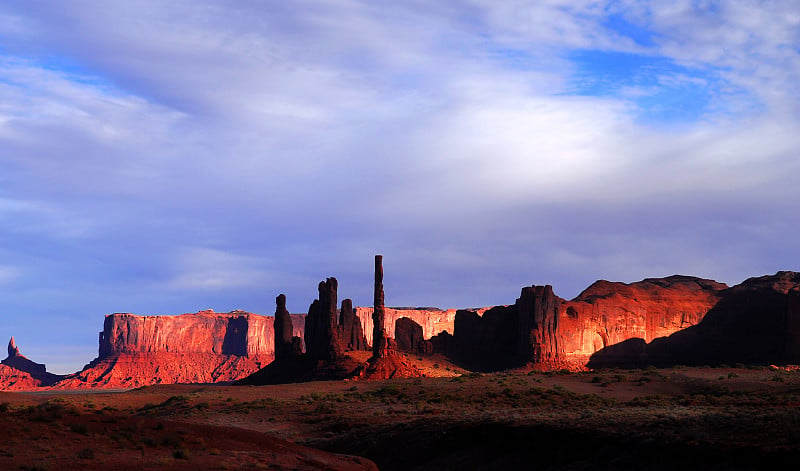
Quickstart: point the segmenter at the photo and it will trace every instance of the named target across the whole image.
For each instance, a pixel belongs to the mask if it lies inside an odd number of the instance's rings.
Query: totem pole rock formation
[[[293,336],[294,328],[291,316],[286,308],[286,297],[283,293],[276,297],[276,309],[274,323],[274,342],[275,360],[283,360],[287,358],[292,358],[302,354],[302,339],[297,336]]]
[[[339,323],[339,339],[341,343],[341,349],[345,351],[369,350],[361,322],[359,318],[356,314],[350,299],[344,299],[341,304]]]
[[[373,320],[373,358],[379,358],[387,356],[391,351],[391,342],[384,326],[385,318],[382,255],[375,255],[374,294],[374,308],[372,316]]]
[[[338,329],[337,295],[338,283],[335,277],[330,277],[318,284],[319,298],[311,304],[305,323],[305,336],[306,352],[309,358],[313,360],[329,362],[334,361],[340,357],[342,352]]]
[[[563,353],[563,348],[559,349],[559,344],[557,333],[560,300],[554,295],[551,285],[539,286],[523,287],[520,297],[516,302],[518,309],[518,330],[516,342],[517,353],[522,360],[540,364],[553,363],[558,361]]]
[[[375,262],[374,304],[372,317],[373,321],[373,354],[360,376],[365,379],[383,379],[415,377],[420,377],[424,374],[397,352],[397,344],[394,338],[390,338],[384,326],[385,318],[382,255],[375,255]]]

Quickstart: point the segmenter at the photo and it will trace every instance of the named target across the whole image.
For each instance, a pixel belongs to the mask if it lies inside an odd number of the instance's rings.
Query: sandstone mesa
[[[45,365],[33,362],[20,353],[12,336],[7,357],[0,366],[0,390],[38,389],[129,388],[161,383],[210,383],[240,381],[248,385],[326,379],[380,379],[423,375],[404,354],[417,356],[444,355],[470,369],[491,371],[519,367],[539,369],[571,368],[576,369],[617,366],[640,367],[650,365],[747,363],[784,364],[800,362],[800,273],[785,272],[749,279],[733,288],[711,280],[679,275],[662,278],[650,278],[631,284],[598,280],[569,302],[557,297],[550,286],[525,286],[514,304],[474,309],[390,308],[384,306],[382,256],[375,256],[374,302],[372,307],[353,307],[350,298],[338,303],[338,282],[333,276],[319,283],[319,297],[311,303],[307,314],[288,314],[285,295],[278,295],[273,317],[241,311],[222,313],[208,311],[172,316],[140,316],[124,313],[107,315],[100,333],[98,356],[77,373],[60,377],[46,371]],[[354,359],[352,352],[372,352],[367,361]]]

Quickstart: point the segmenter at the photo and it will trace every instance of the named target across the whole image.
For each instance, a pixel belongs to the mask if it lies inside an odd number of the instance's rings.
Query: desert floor
[[[369,382],[361,381],[319,382],[273,386],[162,385],[121,392],[97,391],[49,391],[30,393],[0,393],[0,469],[44,470],[84,469],[373,469],[372,460],[381,470],[454,469],[768,469],[800,459],[800,372],[772,367],[712,367],[546,373],[515,371],[489,374],[467,373],[441,359],[410,358],[436,377]]]

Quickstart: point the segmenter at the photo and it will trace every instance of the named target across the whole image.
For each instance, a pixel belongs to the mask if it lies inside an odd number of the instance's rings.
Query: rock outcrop
[[[395,338],[398,350],[401,352],[422,355],[429,355],[433,353],[433,345],[431,341],[424,338],[422,327],[412,319],[405,317],[398,319],[395,325]]]
[[[291,355],[280,355],[271,363],[240,380],[237,384],[248,385],[280,384],[282,383],[345,379],[355,376],[362,365],[344,353],[355,346],[363,347],[365,342],[361,326],[353,312],[352,303],[349,299],[343,300],[341,318],[336,306],[338,295],[338,283],[336,278],[331,277],[318,284],[319,297],[313,301],[305,318],[304,332],[306,348],[305,353],[299,354],[296,348]],[[277,300],[279,311],[282,302],[286,299],[279,296]],[[284,331],[280,338],[280,342],[286,342]],[[293,345],[300,339],[295,338]]]
[[[466,364],[476,369],[491,370],[508,368],[528,363],[533,363],[543,367],[556,365],[562,360],[563,352],[558,335],[558,316],[560,301],[554,294],[551,286],[534,286],[522,288],[520,296],[513,305],[492,307],[482,313],[475,310],[459,310],[456,314],[452,344],[452,355]],[[441,344],[443,339],[437,339],[433,345]]]
[[[800,273],[790,272],[779,272],[774,275],[751,278],[738,285],[719,292],[719,300],[708,312],[698,324],[679,331],[667,337],[655,339],[648,344],[643,338],[630,339],[617,345],[611,345],[593,355],[589,363],[589,367],[624,366],[643,366],[647,365],[666,366],[678,364],[695,365],[712,365],[736,363],[753,364],[783,364],[797,362],[800,343],[797,326],[798,314],[797,310],[798,294],[800,290]]]
[[[100,334],[99,356],[79,372],[69,376],[54,386],[60,388],[124,388],[163,383],[204,383],[234,381],[258,370],[273,360],[275,352],[274,317],[259,315],[243,311],[221,313],[202,311],[197,313],[172,316],[139,316],[131,314],[113,314],[106,316],[103,330]],[[290,324],[297,324],[304,316],[289,315]],[[294,329],[295,336],[302,335],[302,329]]]
[[[106,315],[103,330],[100,334],[99,358],[117,354],[156,353],[209,353],[225,355],[250,356],[257,355],[274,356],[274,338],[273,329],[274,317],[259,315],[243,311],[234,311],[227,313],[219,313],[209,310],[196,313],[171,316],[142,316],[124,313]],[[293,323],[298,324],[302,316],[293,316]],[[302,335],[302,330],[294,327],[294,335]]]
[[[394,338],[390,337],[385,326],[385,314],[383,280],[382,255],[375,255],[375,262],[373,321],[373,354],[360,376],[361,378],[378,380],[383,379],[418,377],[424,376],[422,372],[398,353],[397,344]]]
[[[341,305],[339,323],[339,339],[341,343],[341,349],[344,351],[362,351],[370,349],[363,328],[360,318],[356,315],[350,299],[344,299]]]
[[[50,385],[63,378],[63,376],[50,373],[46,371],[46,365],[34,362],[21,354],[15,342],[14,337],[11,337],[8,346],[8,357],[0,362],[0,364],[7,366],[0,373],[0,390],[9,389],[29,389],[33,387]]]
[[[669,335],[698,323],[719,300],[722,292],[727,286],[712,280],[676,275],[663,278],[650,278],[630,284],[600,280],[594,283],[573,300],[562,302],[559,312],[558,338],[564,350],[564,361],[571,365],[584,365],[592,354],[604,348],[634,338],[639,338],[649,343],[656,338]]]
[[[556,365],[563,357],[563,347],[560,347],[560,341],[558,331],[558,323],[560,300],[554,294],[551,285],[539,286],[534,285],[523,289],[515,304],[518,310],[518,328],[516,343],[516,353],[522,360],[543,365]]]
[[[392,353],[395,349],[390,340],[385,324],[385,312],[384,297],[383,278],[382,255],[376,255],[375,260],[374,283],[374,303],[372,315],[373,325],[373,358],[375,359],[387,356]]]
[[[306,354],[310,360],[328,362],[336,360],[341,356],[342,350],[339,338],[337,303],[338,282],[336,278],[330,277],[325,282],[320,282],[318,286],[319,298],[313,301],[305,320],[305,333]]]
[[[286,295],[280,294],[276,299],[276,309],[274,319],[274,356],[275,360],[279,360],[292,357],[302,353],[300,337],[294,337],[292,318],[286,308]]]

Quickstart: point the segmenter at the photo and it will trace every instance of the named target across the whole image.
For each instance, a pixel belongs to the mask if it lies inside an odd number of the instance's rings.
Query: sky
[[[240,309],[272,315],[276,294],[285,293],[290,312],[304,312],[317,294],[317,283],[330,275],[339,279],[339,298],[352,298],[355,305],[372,305],[373,255],[383,253],[387,305],[461,308],[513,303],[523,285],[552,284],[557,295],[570,299],[598,278],[626,282],[681,273],[736,284],[751,276],[800,269],[800,4],[794,0],[702,0],[392,1],[81,1],[8,0],[0,3],[0,341],[14,335],[22,353],[57,373],[74,372],[95,357],[104,315],[116,312],[156,315]]]

